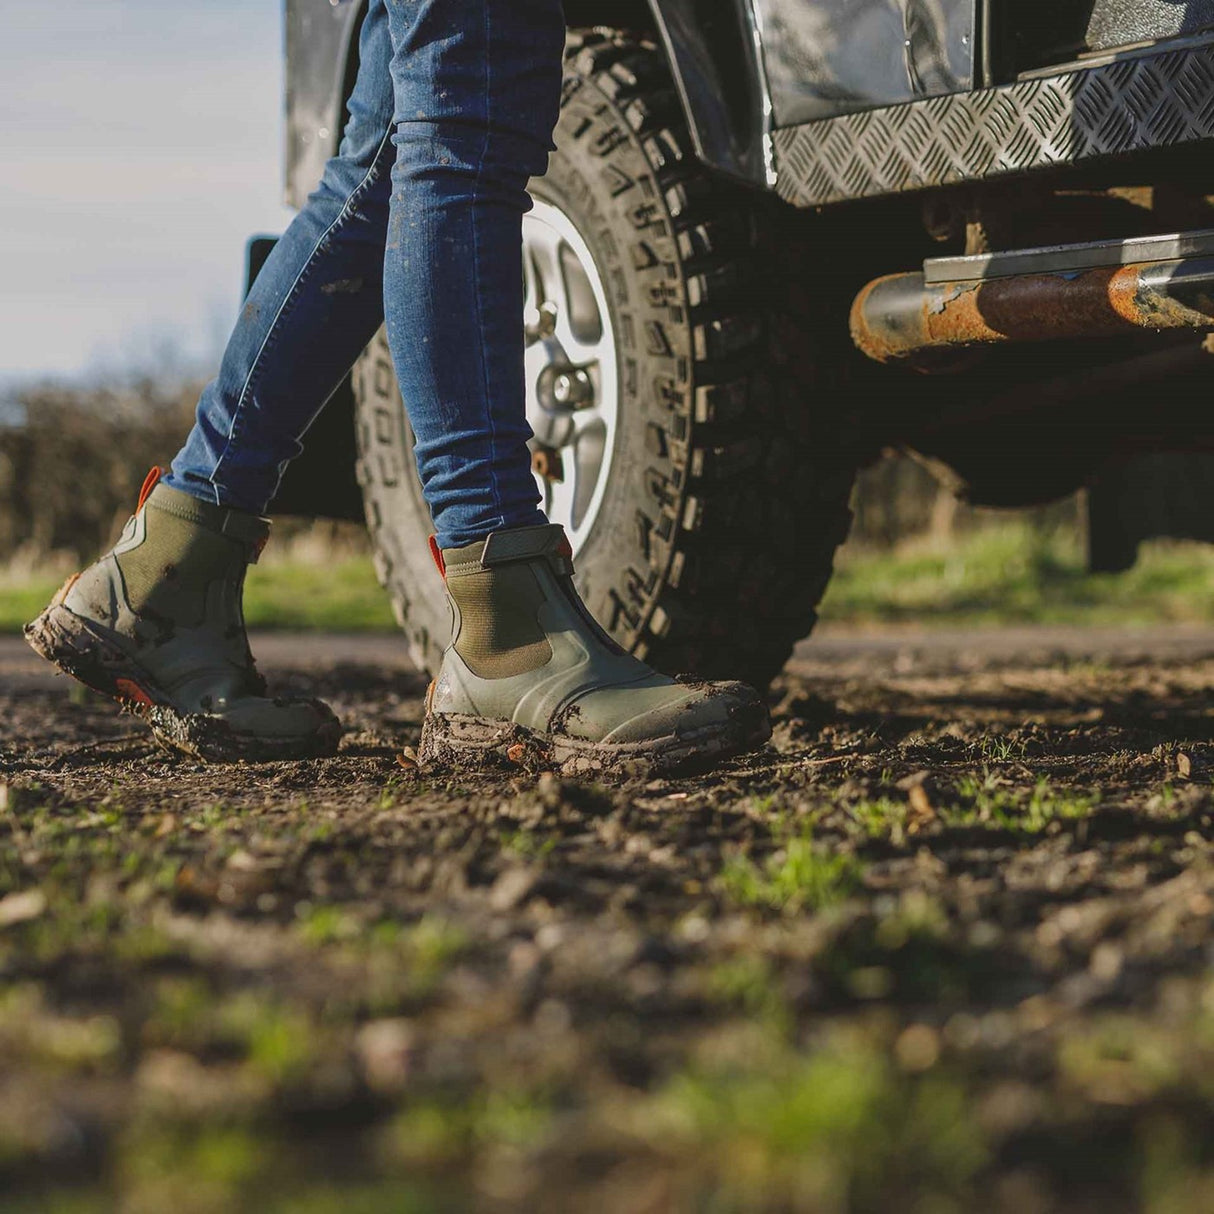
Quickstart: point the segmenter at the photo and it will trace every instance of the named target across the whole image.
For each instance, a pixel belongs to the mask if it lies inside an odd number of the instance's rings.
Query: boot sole
[[[662,737],[638,743],[595,743],[561,735],[540,733],[515,724],[468,716],[426,713],[419,752],[419,764],[423,770],[471,771],[498,768],[533,770],[559,770],[562,775],[624,778],[665,774],[688,774],[710,768],[724,760],[759,748],[771,737],[771,727],[764,704],[743,705],[728,726],[713,726],[691,733]]]
[[[239,733],[221,718],[202,714],[185,714],[174,708],[156,688],[154,681],[124,650],[91,629],[87,621],[69,610],[59,601],[71,584],[70,580],[49,607],[24,629],[25,638],[34,651],[68,675],[119,704],[121,708],[144,721],[162,746],[210,762],[314,758],[334,754],[343,730],[329,709],[318,701],[309,701],[329,714],[332,720],[307,737],[271,738]]]

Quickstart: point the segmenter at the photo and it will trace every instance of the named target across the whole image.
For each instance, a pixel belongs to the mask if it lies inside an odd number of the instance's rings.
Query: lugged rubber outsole
[[[89,627],[89,622],[69,610],[60,601],[71,584],[70,580],[49,607],[23,630],[27,641],[36,653],[73,678],[118,703],[121,708],[146,722],[160,745],[209,762],[264,761],[325,757],[336,752],[343,728],[327,706],[317,700],[306,701],[327,718],[318,730],[306,736],[275,738],[239,733],[218,715],[180,713],[158,692],[151,676],[121,648]]]
[[[623,778],[688,773],[709,769],[724,760],[759,748],[772,736],[766,707],[758,702],[741,704],[729,723],[632,743],[599,743],[557,734],[541,733],[510,722],[451,714],[426,713],[418,758],[422,771],[482,771],[488,768],[510,768],[536,771],[558,769],[562,775]]]

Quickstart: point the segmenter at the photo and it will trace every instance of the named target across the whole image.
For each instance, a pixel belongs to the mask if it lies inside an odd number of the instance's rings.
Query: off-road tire
[[[616,453],[601,511],[577,559],[578,584],[593,613],[621,644],[664,672],[738,678],[764,688],[781,668],[795,643],[811,631],[838,545],[848,532],[854,468],[842,456],[844,420],[829,397],[815,331],[822,326],[811,301],[810,222],[771,199],[716,178],[698,162],[662,51],[646,38],[594,29],[569,35],[562,112],[549,173],[532,191],[571,216],[592,251],[610,296],[619,348],[620,405]],[[431,528],[414,465],[413,443],[383,331],[355,368],[360,480],[379,573],[419,665],[433,672],[449,639],[450,617],[426,541]]]

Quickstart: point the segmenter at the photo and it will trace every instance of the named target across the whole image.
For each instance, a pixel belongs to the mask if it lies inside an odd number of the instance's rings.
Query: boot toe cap
[[[597,731],[595,740],[614,745],[636,745],[668,738],[728,739],[733,744],[757,744],[771,735],[766,705],[754,690],[740,683],[668,683],[664,686],[594,693],[575,705],[565,728],[572,735],[589,736]]]

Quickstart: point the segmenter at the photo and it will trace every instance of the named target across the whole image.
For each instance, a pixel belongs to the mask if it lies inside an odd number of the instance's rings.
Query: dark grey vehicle
[[[569,41],[558,147],[525,224],[527,368],[535,469],[550,515],[569,529],[587,602],[614,636],[659,667],[768,681],[809,630],[847,525],[854,472],[890,445],[918,452],[974,502],[1014,507],[1089,487],[1092,564],[1124,568],[1148,534],[1214,535],[1214,500],[1206,486],[1208,333],[1214,316],[1214,0],[568,0]],[[283,487],[277,509],[338,515],[366,512],[382,577],[420,663],[435,667],[448,625],[425,540],[430,528],[413,465],[409,429],[382,334],[326,409]],[[336,146],[356,65],[360,0],[288,0],[288,199],[301,203]]]

